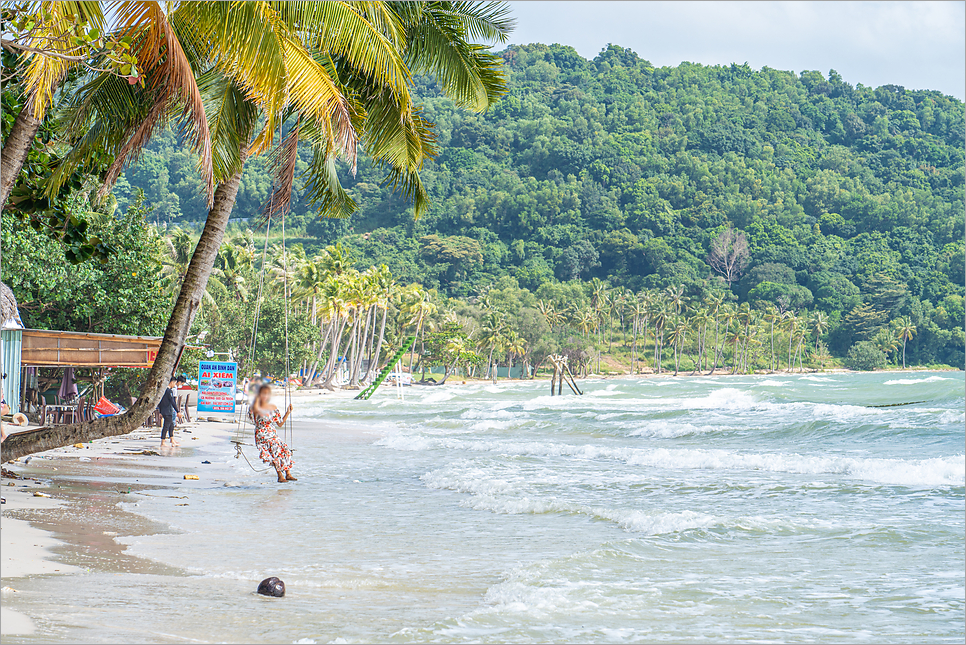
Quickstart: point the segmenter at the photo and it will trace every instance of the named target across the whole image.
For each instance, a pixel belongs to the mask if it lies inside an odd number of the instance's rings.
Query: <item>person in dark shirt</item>
[[[178,409],[178,404],[175,389],[178,384],[178,378],[173,375],[169,381],[169,386],[165,390],[157,409],[162,414],[163,422],[161,433],[161,446],[165,447],[165,441],[166,435],[169,440],[171,446],[177,446],[180,444],[174,441],[173,434],[176,418],[180,418],[181,414]]]

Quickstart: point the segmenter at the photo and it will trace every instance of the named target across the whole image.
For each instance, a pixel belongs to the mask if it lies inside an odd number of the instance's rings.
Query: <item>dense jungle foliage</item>
[[[738,302],[778,304],[786,309],[823,311],[831,318],[830,349],[838,356],[897,316],[908,316],[920,331],[908,347],[911,362],[963,365],[964,205],[964,103],[938,92],[847,84],[836,72],[791,72],[740,65],[707,67],[693,64],[656,68],[629,50],[612,45],[590,62],[565,45],[510,46],[503,55],[510,78],[510,93],[488,114],[474,115],[458,110],[427,83],[419,85],[427,118],[436,123],[441,155],[422,172],[434,202],[428,214],[415,222],[405,201],[380,184],[381,174],[363,159],[356,176],[344,171],[342,180],[361,208],[350,220],[318,220],[306,202],[296,198],[289,220],[309,253],[340,240],[361,268],[384,263],[401,282],[418,282],[449,296],[465,298],[509,277],[531,293],[548,284],[597,278],[632,291],[682,286],[689,297],[699,300],[721,290]],[[122,205],[142,188],[158,222],[199,222],[206,213],[193,159],[171,132],[163,133],[114,190]],[[711,242],[730,225],[744,234],[749,254],[729,286],[708,263]],[[271,191],[266,159],[258,158],[247,165],[234,216],[242,220],[258,217]]]

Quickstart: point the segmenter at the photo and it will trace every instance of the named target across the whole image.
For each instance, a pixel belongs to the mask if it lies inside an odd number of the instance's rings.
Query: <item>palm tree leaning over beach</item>
[[[34,439],[4,445],[4,459],[83,440],[126,433],[139,426],[156,405],[199,306],[237,194],[245,158],[268,150],[284,120],[296,121],[274,154],[278,175],[268,216],[284,212],[290,193],[296,146],[301,137],[309,141],[315,152],[310,176],[315,178],[309,195],[328,215],[347,216],[355,206],[338,183],[335,162],[340,155],[354,166],[357,142],[361,139],[371,157],[389,168],[389,181],[414,202],[417,216],[429,203],[417,173],[424,160],[436,154],[428,124],[415,110],[408,91],[412,71],[434,75],[442,89],[462,107],[483,112],[507,90],[499,58],[471,39],[505,40],[512,25],[506,4],[421,3],[341,3],[200,2],[179,4],[165,21],[184,46],[199,88],[212,102],[203,124],[211,132],[212,168],[218,182],[205,226],[197,244],[153,366],[137,403],[121,416],[58,428],[57,432],[34,433]],[[83,134],[68,159],[78,165],[104,144],[118,156],[120,164],[143,144],[165,115],[154,95],[98,76],[79,95],[72,116]],[[195,119],[196,132],[203,125]]]

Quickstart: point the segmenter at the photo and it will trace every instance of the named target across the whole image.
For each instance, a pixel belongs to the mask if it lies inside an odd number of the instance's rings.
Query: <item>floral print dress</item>
[[[291,449],[278,438],[277,429],[282,423],[281,413],[276,409],[270,416],[256,416],[255,421],[255,443],[260,451],[259,457],[265,463],[269,463],[280,471],[284,472],[292,468],[293,463]]]

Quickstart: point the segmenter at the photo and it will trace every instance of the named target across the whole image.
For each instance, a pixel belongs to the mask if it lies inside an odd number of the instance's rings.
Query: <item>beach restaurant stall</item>
[[[153,364],[162,340],[160,337],[133,336],[49,330],[20,329],[16,330],[4,330],[3,371],[8,375],[4,381],[4,395],[13,412],[19,411],[29,383],[37,391],[40,371],[62,370],[62,391],[58,391],[56,404],[71,404],[69,400],[77,396],[76,384],[72,386],[74,371],[79,368],[99,368],[103,370],[119,367],[150,368]]]

